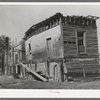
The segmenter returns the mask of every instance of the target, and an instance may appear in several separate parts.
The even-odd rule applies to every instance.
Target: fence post
[[[83,66],[82,70],[83,68],[83,76],[85,79],[86,75],[85,72],[85,68]]]

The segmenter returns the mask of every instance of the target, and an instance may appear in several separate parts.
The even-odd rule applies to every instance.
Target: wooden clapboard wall
[[[98,46],[97,33],[96,29],[89,29],[88,31],[87,29],[86,40],[87,48],[87,52],[88,56],[94,56],[98,58],[99,54],[98,53]]]
[[[81,59],[81,60],[77,58],[78,59],[71,59],[68,61],[66,61],[66,66],[68,70],[69,74],[70,72],[79,73],[83,73],[83,68],[85,71],[85,73],[99,73],[99,67],[98,60],[96,59],[90,59],[84,58],[86,59]]]
[[[63,40],[64,58],[66,58],[66,66],[68,70],[68,72],[82,73],[83,72],[83,68],[84,68],[86,73],[99,73],[99,67],[98,56],[99,58],[98,49],[98,45],[97,34],[97,30],[98,29],[94,28],[87,26],[82,27],[84,26],[72,25],[65,25],[67,24],[63,25],[62,26]],[[77,31],[84,31],[86,35],[85,38],[86,36],[86,52],[83,54],[79,54],[78,51],[77,36]]]
[[[96,28],[94,28],[87,26],[81,27],[83,26],[73,25],[64,25],[62,26],[63,36],[63,41],[64,53],[64,57],[72,57],[76,58],[74,57],[79,58],[79,57],[82,58],[98,58],[99,56],[98,49],[98,45],[97,32]],[[86,53],[82,54],[78,54],[77,39],[77,31],[84,31],[86,34],[86,42],[85,40],[86,44]]]
[[[63,25],[63,38],[64,52],[64,56],[69,55],[76,55],[77,53],[76,39],[75,28],[73,27],[68,27],[67,25]]]

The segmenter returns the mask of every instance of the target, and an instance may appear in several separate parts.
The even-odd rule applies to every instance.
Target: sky
[[[13,41],[17,40],[17,42],[21,40],[23,37],[26,31],[33,25],[46,19],[59,12],[66,16],[69,15],[81,15],[86,16],[91,15],[100,17],[100,4],[98,5],[92,4],[94,5],[88,5],[90,4],[86,5],[80,4],[76,5],[78,4],[73,5],[69,4],[71,5],[59,5],[61,4],[57,5],[55,4],[51,5],[53,4],[45,5],[47,4],[43,5],[39,5],[39,4],[36,5],[32,4],[34,5],[24,4],[26,5],[16,4],[17,5],[13,4],[0,4],[0,35],[4,35],[9,36],[12,40]],[[99,49],[100,47],[100,19],[97,20],[98,33],[98,37]],[[100,53],[100,48],[99,51]]]

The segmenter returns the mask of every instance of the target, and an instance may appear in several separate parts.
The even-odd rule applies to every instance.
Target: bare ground
[[[0,79],[0,88],[3,89],[100,89],[100,78],[96,79],[87,79],[89,78],[85,79],[74,79],[74,81],[66,82],[45,82],[37,81],[30,79],[29,80],[23,79],[14,79],[13,77],[5,76],[1,76]]]

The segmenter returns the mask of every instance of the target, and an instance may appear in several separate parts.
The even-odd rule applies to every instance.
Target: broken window
[[[85,38],[85,32],[77,32],[77,38],[78,50],[79,55],[81,53],[85,53],[85,47],[86,43]]]

